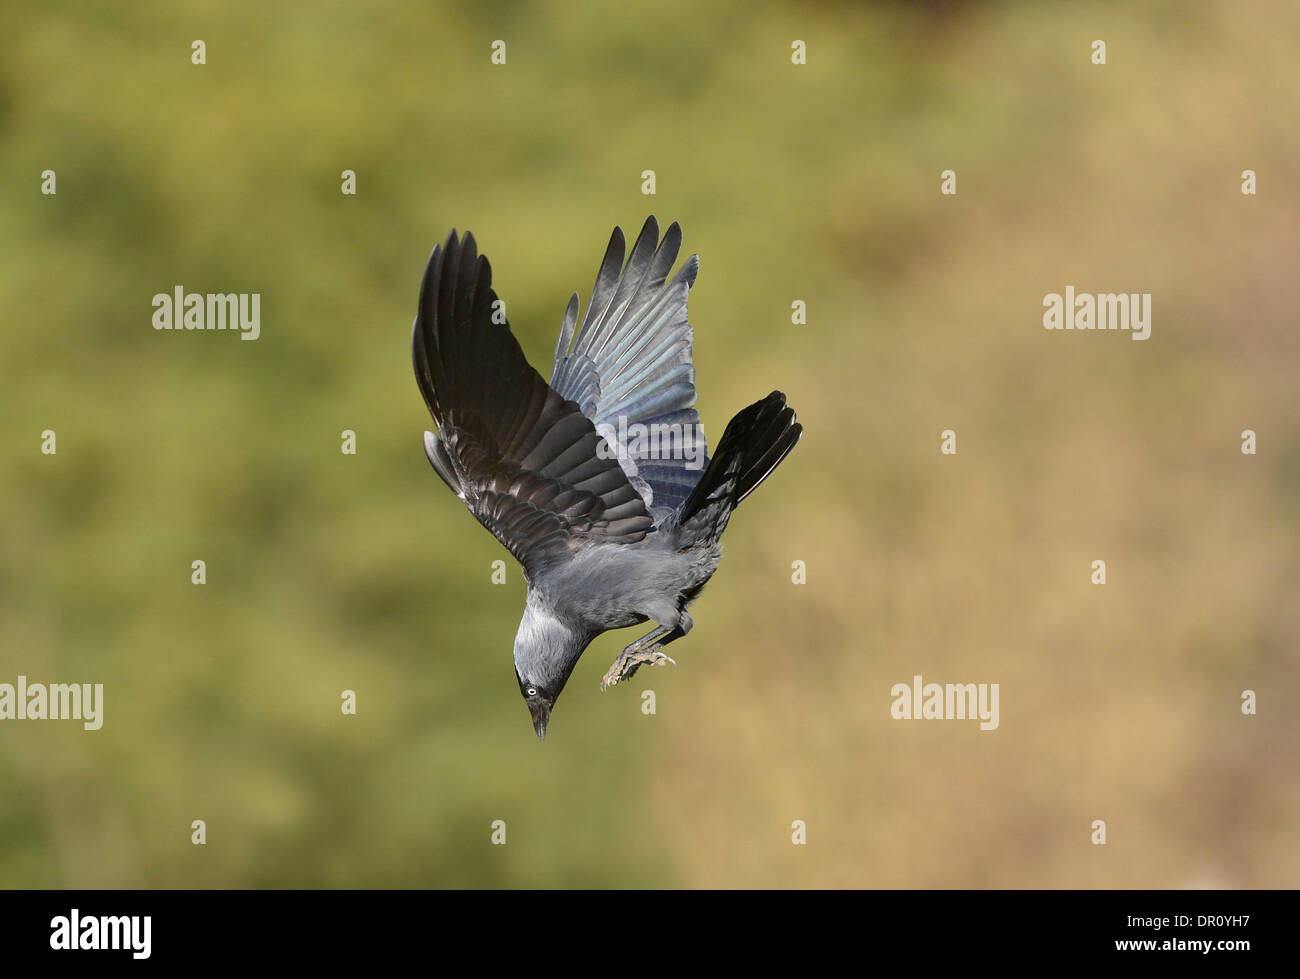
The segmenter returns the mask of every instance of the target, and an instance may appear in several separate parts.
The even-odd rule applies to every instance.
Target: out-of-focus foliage
[[[1292,4],[652,5],[25,3],[0,11],[0,503],[0,681],[104,682],[105,724],[0,722],[0,883],[9,886],[1296,886],[1300,689],[1296,216],[1300,211],[1300,11]],[[410,374],[408,334],[426,254],[452,227],[476,233],[524,349],[544,374],[569,292],[587,294],[613,224],[635,233],[648,213],[679,222],[704,264],[691,300],[701,414],[714,441],[737,409],[779,386],[807,427],[798,451],[732,521],[722,571],[695,607],[697,629],[673,650],[679,664],[599,695],[596,681],[631,631],[601,638],[581,662],[539,746],[515,686],[510,652],[524,584],[491,585],[490,562],[508,556],[439,483],[420,449],[428,418]],[[1045,332],[1040,302],[1065,288],[1153,293],[1152,339]],[[150,298],[179,284],[194,292],[261,292],[262,338],[153,331]],[[1000,682],[1001,726],[891,720],[889,687],[917,674],[938,682]],[[1092,820],[1107,820],[1109,845],[1089,845]],[[1243,428],[1259,432],[1258,456],[1238,451]],[[1259,716],[1239,712],[1245,688],[1259,691]],[[340,715],[342,690],[358,691],[358,716]],[[1239,193],[1245,168],[1258,171],[1258,197]],[[938,194],[945,168],[957,171],[958,196]],[[57,171],[57,197],[39,194],[42,170]],[[39,454],[42,430],[57,431],[58,455]],[[792,820],[807,821],[808,846],[791,846]],[[208,845],[190,845],[192,820],[207,821]],[[357,171],[357,196],[339,194],[343,169]],[[946,428],[959,433],[955,458],[938,452]],[[792,300],[807,301],[808,324],[790,325]],[[1107,41],[1108,65],[1090,64],[1093,39]],[[657,196],[641,196],[642,170],[656,170]],[[1108,585],[1088,581],[1096,558],[1108,561]],[[495,819],[508,824],[507,846],[488,844]],[[793,39],[807,41],[808,65],[791,65]],[[190,584],[192,560],[207,561],[208,584]],[[658,714],[641,714],[641,690],[656,690]],[[339,452],[343,429],[357,432],[357,455]],[[207,65],[191,65],[192,40],[206,41]],[[790,583],[792,561],[807,562],[807,585]]]

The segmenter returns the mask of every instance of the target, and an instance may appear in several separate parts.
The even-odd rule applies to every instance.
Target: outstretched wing
[[[412,336],[415,377],[439,432],[425,434],[426,454],[437,473],[469,507],[474,516],[513,553],[529,576],[545,558],[565,554],[582,542],[632,543],[643,538],[652,523],[643,501],[628,481],[616,458],[597,455],[601,440],[589,418],[548,386],[528,363],[503,314],[492,287],[488,260],[478,255],[471,233],[459,241],[454,230],[444,246],[434,248],[425,273]]]
[[[682,236],[679,224],[673,223],[659,243],[659,227],[653,215],[646,222],[624,267],[625,240],[621,228],[614,229],[581,326],[577,326],[579,303],[575,292],[566,310],[554,358],[551,386],[562,396],[575,402],[603,435],[611,431],[621,439],[619,459],[630,481],[658,516],[677,509],[699,481],[707,461],[707,445],[697,412],[692,358],[693,332],[687,316],[687,295],[699,269],[698,254],[690,257],[670,282],[664,283],[679,253]]]

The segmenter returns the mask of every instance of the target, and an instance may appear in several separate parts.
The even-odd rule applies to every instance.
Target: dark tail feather
[[[795,421],[795,412],[787,406],[784,394],[776,390],[765,398],[740,411],[729,423],[701,480],[683,506],[680,520],[684,523],[709,504],[724,498],[732,499],[731,508],[737,506],[769,476],[792,449],[801,436],[802,426]]]

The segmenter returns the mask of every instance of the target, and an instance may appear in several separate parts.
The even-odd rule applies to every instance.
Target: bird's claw
[[[676,666],[676,661],[663,652],[660,646],[656,645],[647,648],[631,651],[625,650],[618,656],[601,681],[600,687],[602,691],[633,675],[642,664],[658,666],[669,664]]]

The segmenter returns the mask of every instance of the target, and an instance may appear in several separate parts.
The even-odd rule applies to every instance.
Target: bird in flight
[[[553,707],[582,653],[600,633],[651,621],[655,628],[623,649],[601,681],[602,689],[631,676],[641,665],[675,663],[662,649],[689,632],[694,622],[687,609],[718,567],[721,537],[732,511],[769,476],[796,444],[803,429],[777,390],[732,417],[711,459],[698,418],[687,295],[699,268],[695,254],[668,280],[681,246],[681,228],[674,222],[661,239],[654,216],[647,220],[626,261],[624,232],[615,227],[580,324],[577,292],[564,313],[549,385],[528,363],[491,285],[491,268],[469,232],[434,248],[423,278],[412,338],[415,377],[438,432],[424,432],[424,450],[435,472],[521,564],[527,585],[525,606],[514,644],[515,675],[539,739],[544,739]]]

